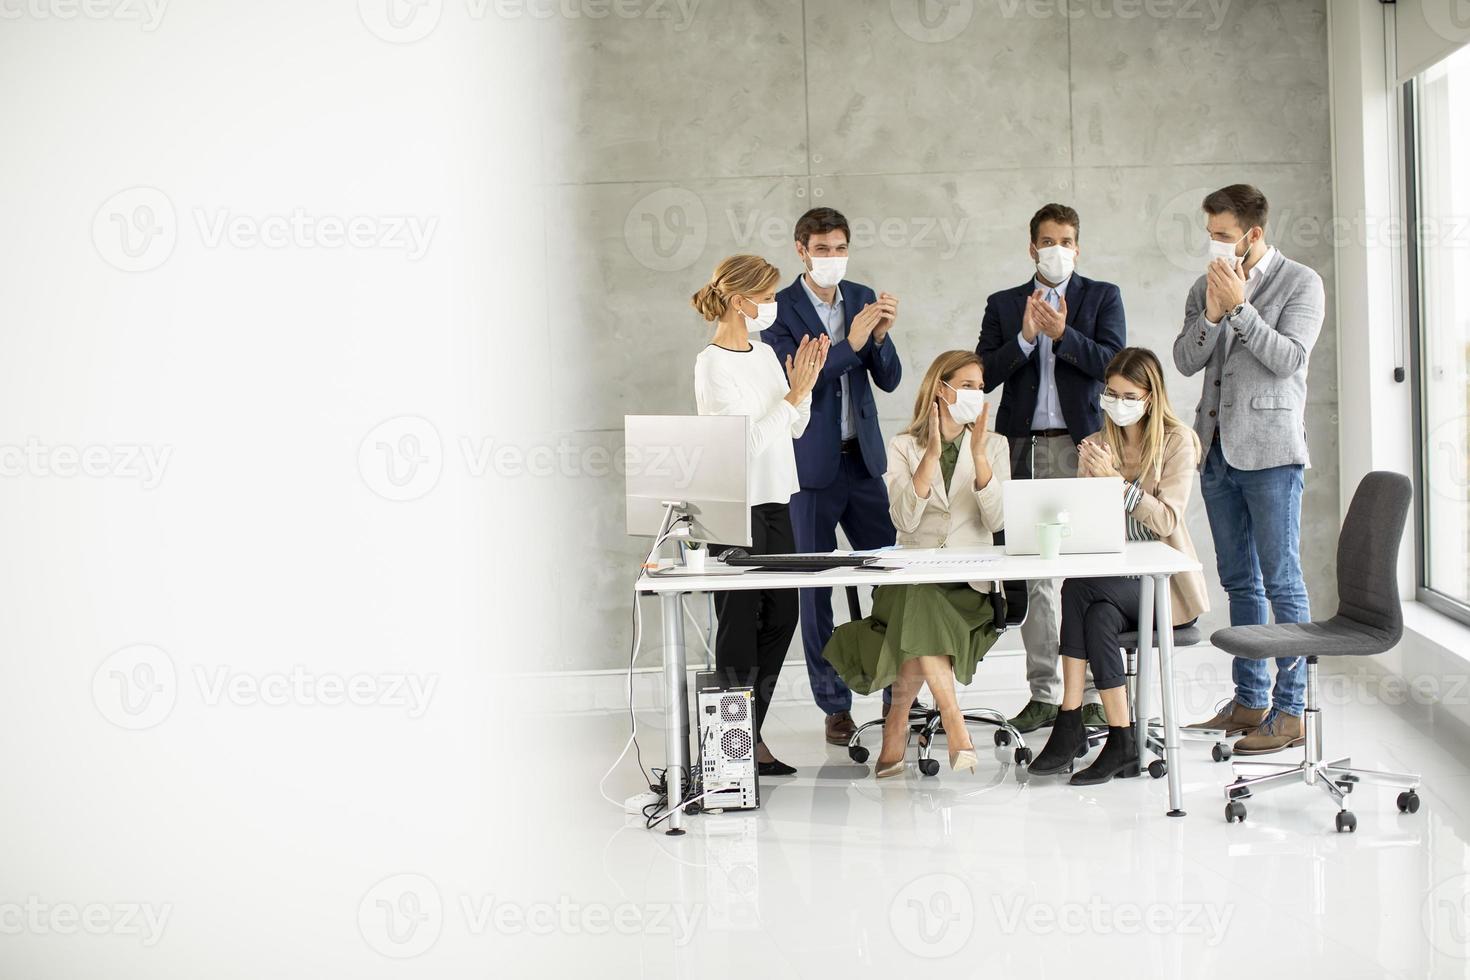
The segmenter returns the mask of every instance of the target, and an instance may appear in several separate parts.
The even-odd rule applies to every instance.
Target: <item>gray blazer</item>
[[[1238,314],[1211,326],[1206,319],[1206,276],[1201,276],[1188,293],[1183,327],[1173,346],[1175,366],[1187,377],[1204,370],[1201,395],[1196,412],[1195,429],[1207,454],[1218,425],[1222,453],[1231,466],[1248,471],[1290,464],[1310,465],[1304,423],[1309,356],[1325,319],[1325,294],[1322,279],[1315,271],[1278,253],[1273,265]]]

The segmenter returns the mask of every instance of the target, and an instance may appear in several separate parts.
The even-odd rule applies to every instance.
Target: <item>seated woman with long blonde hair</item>
[[[1184,520],[1201,451],[1198,435],[1172,411],[1159,361],[1149,349],[1134,347],[1122,349],[1107,366],[1101,403],[1105,418],[1103,429],[1079,445],[1079,477],[1122,477],[1127,538],[1131,541],[1161,540],[1193,559],[1196,555]],[[1045,747],[1030,764],[1030,773],[1044,775],[1070,771],[1088,742],[1080,711],[1086,672],[1090,666],[1109,726],[1108,739],[1094,763],[1071,777],[1071,784],[1089,785],[1138,774],[1137,733],[1129,713],[1119,633],[1137,629],[1141,585],[1137,577],[1084,578],[1068,578],[1063,586],[1060,638],[1064,685],[1063,701]],[[1200,571],[1174,574],[1170,582],[1174,628],[1190,624],[1209,608],[1204,579]]]
[[[875,591],[871,615],[837,628],[823,653],[851,689],[865,695],[892,685],[892,706],[884,721],[882,748],[875,768],[878,779],[903,773],[909,710],[922,685],[928,684],[943,724],[952,768],[973,768],[977,759],[955,695],[955,683],[969,684],[977,664],[997,638],[986,582],[881,586]],[[990,545],[1003,524],[1001,484],[1011,476],[1006,442],[987,431],[988,407],[984,399],[982,364],[972,351],[948,351],[937,357],[921,383],[911,424],[891,441],[885,478],[898,545],[908,548],[972,547]]]

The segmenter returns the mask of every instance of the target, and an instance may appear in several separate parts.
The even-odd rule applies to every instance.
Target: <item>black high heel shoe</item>
[[[787,776],[793,775],[797,772],[795,768],[779,761],[772,755],[770,761],[757,761],[757,769],[758,775],[764,777]],[[763,741],[757,743],[757,752],[763,751],[770,755],[769,750]]]
[[[1038,775],[1050,775],[1072,770],[1076,757],[1085,752],[1087,744],[1087,733],[1082,721],[1081,707],[1069,710],[1059,710],[1045,746],[1029,765],[1029,772]]]
[[[1109,726],[1105,745],[1092,765],[1073,775],[1070,781],[1072,785],[1094,785],[1104,783],[1116,777],[1129,777],[1139,775],[1137,748],[1133,727]]]

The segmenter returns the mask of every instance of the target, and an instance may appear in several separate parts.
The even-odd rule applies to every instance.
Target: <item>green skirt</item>
[[[971,683],[976,666],[997,639],[990,598],[962,583],[881,586],[875,591],[871,616],[838,626],[822,653],[853,692],[867,695],[891,685],[903,663],[917,656],[946,655],[952,658],[956,681],[962,685]]]

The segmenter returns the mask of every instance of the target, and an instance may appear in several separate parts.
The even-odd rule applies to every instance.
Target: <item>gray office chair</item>
[[[993,740],[999,752],[1004,753],[1007,746],[1016,746],[1009,756],[1018,767],[1028,765],[1033,755],[1021,733],[1012,726],[1003,712],[987,707],[965,709],[963,716],[967,724],[986,724],[994,727]],[[918,769],[923,776],[935,776],[939,770],[939,761],[930,756],[937,735],[942,729],[942,720],[937,710],[916,702],[908,717],[910,734],[918,736]],[[1027,607],[1026,582],[998,582],[989,594],[993,620],[998,634],[1024,621]],[[860,743],[863,736],[870,729],[883,727],[882,718],[866,722],[856,728],[848,743],[849,758],[861,764],[868,760],[871,752]],[[847,591],[850,616],[854,621],[862,617],[858,589],[848,586]],[[1003,543],[1003,537],[997,534],[997,543]]]
[[[1136,720],[1139,737],[1139,759],[1141,770],[1144,770],[1144,755],[1150,751],[1157,757],[1146,764],[1146,771],[1154,778],[1163,778],[1167,773],[1167,765],[1164,758],[1164,737],[1162,721],[1156,717],[1141,720],[1138,715],[1138,633],[1133,631],[1119,633],[1118,640],[1125,659],[1125,689],[1130,716]],[[1181,739],[1214,742],[1211,753],[1213,760],[1220,762],[1231,758],[1231,749],[1223,729],[1190,729],[1180,728],[1179,733]],[[1204,637],[1195,625],[1177,627],[1173,631],[1173,641],[1175,648],[1198,645]],[[1087,747],[1106,740],[1107,728],[1093,728],[1088,730]],[[1157,649],[1157,634],[1154,633],[1153,646]]]
[[[1346,797],[1360,780],[1401,787],[1397,800],[1399,812],[1414,813],[1419,809],[1419,774],[1379,772],[1352,768],[1348,757],[1323,763],[1323,743],[1317,679],[1319,657],[1376,655],[1392,648],[1402,636],[1403,623],[1396,576],[1398,552],[1411,499],[1411,481],[1399,474],[1375,470],[1364,477],[1355,492],[1339,536],[1337,563],[1339,607],[1336,616],[1321,622],[1230,627],[1212,635],[1213,646],[1239,657],[1261,660],[1306,657],[1304,732],[1304,760],[1297,764],[1239,761],[1234,764],[1236,779],[1225,787],[1227,822],[1243,821],[1247,815],[1244,801],[1256,792],[1299,782],[1320,787],[1339,807],[1335,826],[1340,833],[1356,831],[1356,817],[1346,808]]]

